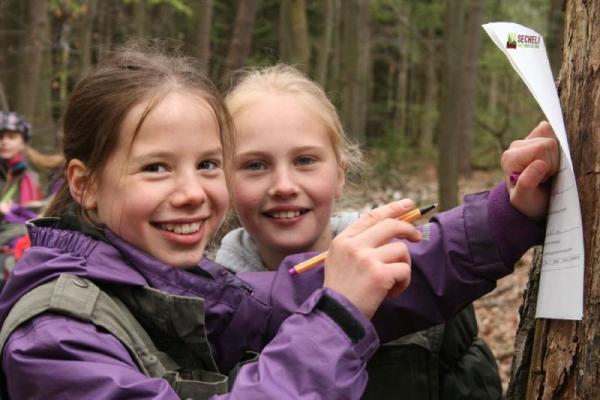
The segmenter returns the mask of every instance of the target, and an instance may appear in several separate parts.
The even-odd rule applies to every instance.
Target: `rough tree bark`
[[[529,370],[529,381],[525,391],[523,380],[514,375],[509,386],[509,399],[600,399],[600,369],[597,364],[600,359],[600,228],[600,142],[600,54],[600,0],[567,0],[565,4],[565,14],[563,62],[559,76],[559,89],[579,192],[582,213],[584,245],[586,253],[584,299],[584,316],[582,321],[539,320],[535,324],[535,338],[532,342],[532,354],[515,360],[512,371]],[[522,323],[531,326],[532,316],[522,316]],[[526,363],[527,358],[531,358],[531,366]],[[529,306],[530,299],[526,298],[525,305]],[[530,327],[526,336],[532,336]]]

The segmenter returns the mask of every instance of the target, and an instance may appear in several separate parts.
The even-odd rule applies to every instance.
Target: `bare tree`
[[[213,5],[213,0],[201,0],[196,2],[196,13],[197,17],[196,36],[196,51],[195,53],[198,59],[199,67],[203,72],[207,73],[209,70],[211,54],[210,41],[212,25]]]
[[[600,191],[600,109],[597,102],[600,97],[600,75],[597,70],[600,62],[600,1],[595,0],[584,3],[574,0],[566,0],[565,9],[564,43],[570,43],[563,50],[563,62],[559,76],[559,91],[567,128],[582,210],[584,246],[586,251],[584,316],[583,321],[539,320],[534,324],[532,314],[522,314],[521,338],[530,338],[529,344],[520,347],[531,350],[515,359],[513,366],[513,378],[509,386],[509,397],[513,399],[600,399],[600,370],[597,365],[600,358],[600,247],[600,209],[597,204]],[[524,310],[533,309],[530,296],[525,299]],[[529,281],[534,288],[538,278],[535,274]],[[528,383],[524,383],[523,376],[529,376]]]
[[[438,173],[440,210],[446,210],[458,205],[459,145],[460,113],[463,108],[461,104],[462,98],[461,94],[463,74],[463,48],[462,44],[463,32],[464,4],[462,0],[446,0],[445,40],[444,57],[444,74],[442,80],[442,90],[440,118],[438,125]]]
[[[479,56],[481,44],[481,36],[479,33],[483,19],[485,2],[478,0],[470,0],[465,34],[464,69],[463,88],[461,97],[463,109],[460,115],[459,133],[461,138],[460,172],[467,177],[471,177],[471,155],[473,136],[475,109],[476,107],[477,81],[479,66]]]
[[[91,68],[92,62],[92,35],[94,24],[94,19],[96,15],[97,5],[97,0],[85,0],[86,7],[86,11],[79,24],[80,38],[81,45],[80,46],[80,60],[81,58],[80,76],[85,76]]]
[[[323,32],[320,39],[317,55],[315,78],[316,76],[316,81],[324,87],[326,86],[328,71],[329,60],[331,52],[332,42],[336,16],[335,11],[335,0],[324,0],[318,4],[320,4],[323,16]]]
[[[307,72],[310,66],[310,51],[308,26],[306,16],[306,5],[304,0],[287,0],[289,4],[287,8],[288,12],[288,41],[289,45],[288,58],[286,61]]]
[[[30,28],[27,32],[21,66],[21,75],[19,80],[18,91],[17,109],[29,119],[33,120],[36,112],[36,108],[40,94],[40,79],[44,57],[44,53],[48,46],[47,40],[50,38],[50,30],[48,14],[48,1],[44,0],[31,0],[29,3],[29,20]]]
[[[363,144],[366,140],[366,123],[367,109],[370,80],[370,36],[369,25],[368,0],[346,0],[342,6],[342,31],[340,44],[342,51],[340,58],[340,68],[341,118],[349,134],[355,141]]]
[[[251,50],[252,38],[254,27],[257,4],[257,0],[239,0],[237,4],[236,16],[231,39],[225,63],[225,68],[224,77],[227,77],[231,72],[243,67]]]

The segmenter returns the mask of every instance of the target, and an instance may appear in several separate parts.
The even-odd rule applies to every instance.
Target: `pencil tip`
[[[296,275],[297,273],[296,269],[294,268],[290,268],[288,271],[289,274],[292,275]]]

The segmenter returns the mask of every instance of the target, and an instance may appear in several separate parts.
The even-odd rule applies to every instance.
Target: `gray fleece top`
[[[224,236],[215,257],[215,261],[220,264],[235,272],[257,272],[266,271],[267,269],[260,257],[258,247],[247,231],[243,228],[238,228],[231,231]],[[342,231],[360,216],[360,212],[343,212],[333,215],[330,219],[332,235],[334,237]]]

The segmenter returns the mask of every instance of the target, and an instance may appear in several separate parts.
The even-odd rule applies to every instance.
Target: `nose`
[[[171,196],[171,204],[175,207],[195,207],[200,205],[206,201],[207,195],[200,179],[196,174],[186,174],[178,177],[176,180],[174,189]]]
[[[287,198],[295,196],[298,192],[298,187],[297,183],[294,178],[293,172],[287,168],[281,167],[282,168],[277,168],[274,172],[271,186],[268,192],[269,195],[275,197]]]

